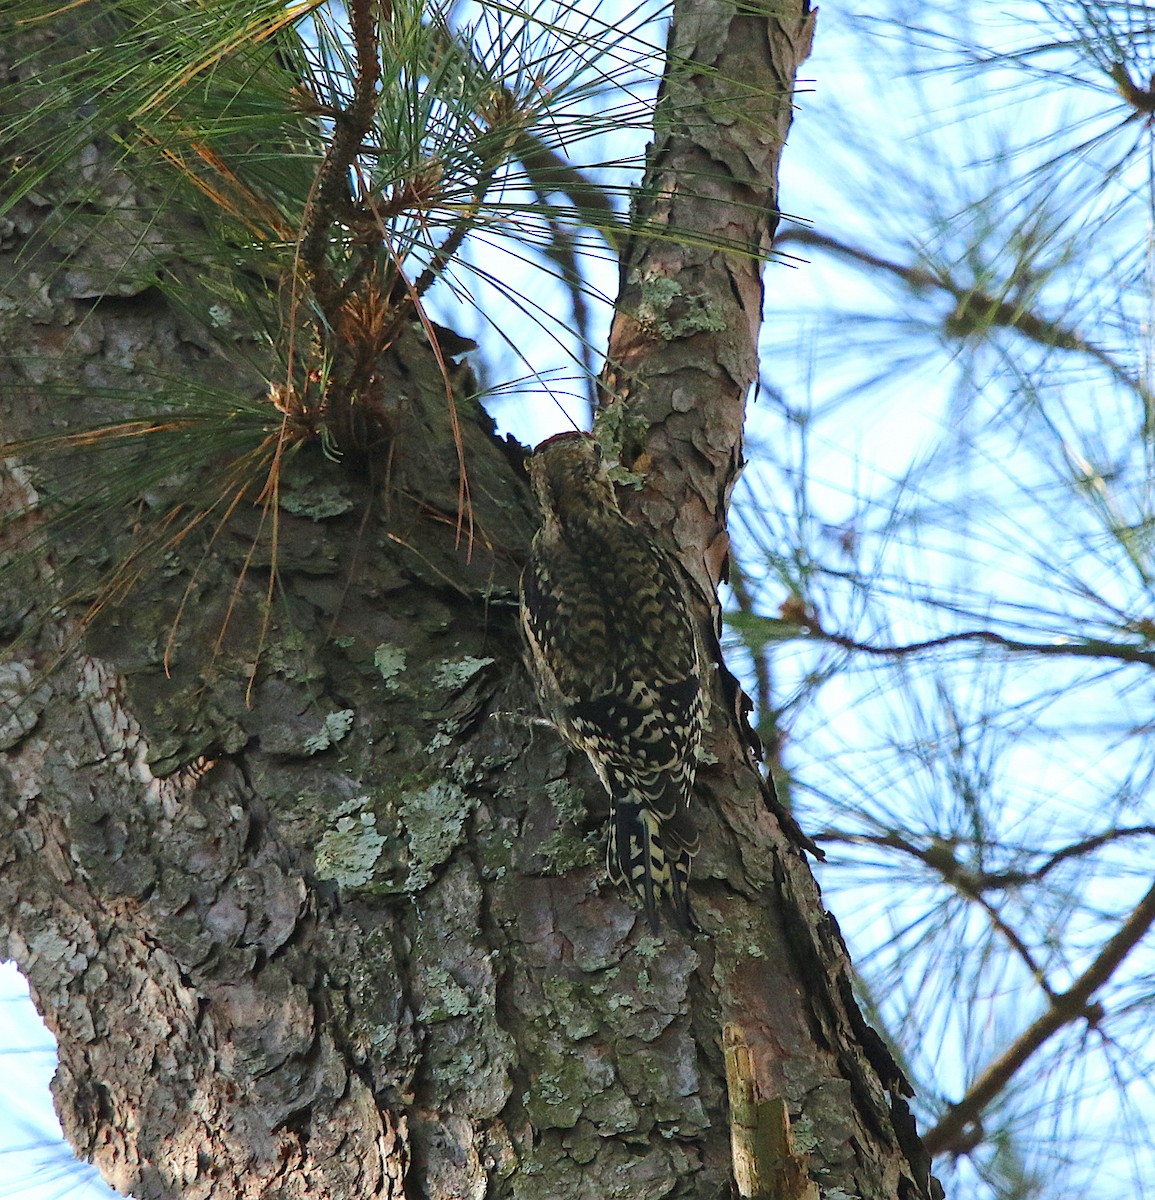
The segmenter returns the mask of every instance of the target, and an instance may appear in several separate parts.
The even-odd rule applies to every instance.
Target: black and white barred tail
[[[689,901],[688,886],[692,862],[692,851],[671,838],[665,822],[646,806],[630,800],[612,802],[607,864],[610,877],[619,886],[627,887],[641,899],[653,933],[659,932],[659,911],[663,901],[679,927],[686,933],[696,929]]]

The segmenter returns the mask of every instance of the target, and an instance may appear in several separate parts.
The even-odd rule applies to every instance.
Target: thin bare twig
[[[1034,877],[1040,879],[1061,863],[1071,858],[1079,857],[1114,841],[1136,836],[1155,836],[1155,825],[1134,826],[1111,830],[1080,841],[1057,851],[1034,873]]]
[[[1155,666],[1155,648],[1098,640],[1045,643],[1027,642],[1009,638],[990,630],[974,630],[957,632],[919,642],[900,645],[877,646],[857,641],[845,635],[828,632],[811,619],[804,623],[811,635],[849,650],[884,657],[900,657],[961,642],[978,641],[989,643],[1010,651],[1048,656],[1068,656],[1113,659]]]
[[[1048,1009],[984,1070],[961,1101],[953,1105],[936,1125],[924,1135],[923,1142],[932,1156],[948,1151],[966,1139],[968,1128],[978,1121],[984,1108],[996,1097],[1038,1049],[1065,1025],[1084,1019],[1094,1023],[1102,1014],[1090,1001],[1095,992],[1104,985],[1155,922],[1155,888],[1154,884],[1121,928],[1104,946],[1092,964],[1069,990],[1054,997]]]
[[[936,290],[953,298],[956,308],[946,321],[950,330],[960,336],[994,326],[1012,328],[1039,345],[1085,354],[1099,362],[1120,382],[1133,391],[1149,406],[1153,399],[1142,381],[1129,374],[1112,356],[1084,338],[1078,331],[1027,309],[1021,300],[1001,298],[971,286],[959,285],[948,276],[921,267],[903,264],[813,230],[793,228],[783,231],[776,239],[776,248],[791,244],[816,247],[865,266],[880,269],[900,279],[915,291]]]
[[[885,835],[853,835],[821,834],[816,837],[817,842],[840,842],[888,846],[915,858],[937,873],[943,881],[965,898],[979,905],[986,913],[994,929],[999,932],[1020,958],[1049,1000],[1056,1000],[1056,994],[1030,949],[1018,934],[1005,920],[994,904],[982,894],[986,887],[986,873],[972,871],[958,860],[951,845],[937,840],[929,847],[919,847],[900,835],[894,833]]]
[[[1141,836],[1155,836],[1155,824],[1112,829],[1064,847],[1050,855],[1039,867],[1030,870],[972,871],[965,868],[952,857],[945,870],[943,865],[949,853],[939,845],[924,849],[896,833],[878,834],[849,834],[834,830],[826,830],[814,835],[818,843],[873,845],[899,850],[926,863],[956,885],[972,894],[994,890],[1002,890],[1040,881],[1055,868],[1069,859],[1081,857],[1114,842]]]
[[[1054,1004],[1060,997],[1051,986],[1042,967],[1038,964],[1029,948],[1014,929],[1008,924],[993,904],[982,895],[971,893],[964,888],[959,888],[962,894],[976,903],[987,913],[992,925],[1003,937],[1019,957],[1049,1001]]]

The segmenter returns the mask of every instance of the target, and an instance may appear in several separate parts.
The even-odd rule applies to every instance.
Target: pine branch
[[[985,1069],[961,1101],[953,1105],[938,1123],[924,1135],[923,1140],[928,1152],[935,1155],[950,1151],[968,1141],[969,1131],[979,1120],[984,1109],[1008,1084],[1032,1056],[1063,1027],[1081,1019],[1094,1026],[1103,1017],[1101,1006],[1090,1003],[1094,993],[1106,983],[1155,922],[1155,888],[1153,884],[1127,921],[1104,946],[1095,960],[1070,989],[1054,997],[1048,1009]]]
[[[1127,372],[1111,355],[1086,339],[1076,330],[1026,308],[1021,300],[1005,299],[974,287],[957,283],[947,275],[888,259],[830,236],[806,229],[787,229],[776,238],[776,248],[792,244],[819,248],[864,266],[884,271],[901,280],[917,293],[935,289],[952,298],[956,305],[945,321],[946,331],[953,336],[962,337],[996,327],[1012,328],[1040,346],[1084,354],[1103,365],[1114,378],[1138,395],[1148,409],[1152,407],[1153,398],[1143,382]]]
[[[828,829],[815,835],[816,842],[827,844],[864,845],[894,849],[917,859],[940,873],[943,877],[968,895],[976,896],[983,892],[1009,889],[1040,881],[1061,864],[1087,855],[1105,846],[1136,837],[1155,837],[1155,824],[1113,829],[1068,845],[1048,856],[1040,866],[1032,870],[974,871],[962,865],[942,840],[924,849],[898,833],[874,834],[854,834]]]
[[[331,328],[336,327],[336,307],[345,290],[335,282],[328,259],[329,233],[339,214],[350,207],[349,178],[362,144],[371,132],[377,107],[377,88],[381,75],[376,5],[370,0],[351,0],[349,11],[355,54],[352,101],[345,107],[331,114],[334,124],[332,139],[318,171],[310,200],[307,206],[299,247],[300,260],[310,272],[312,288]]]
[[[882,657],[899,658],[958,643],[978,641],[988,643],[1013,652],[1055,657],[1069,656],[1119,660],[1155,666],[1155,649],[1098,640],[1064,643],[1038,643],[1011,639],[990,630],[970,630],[949,634],[919,642],[899,645],[881,646],[860,642],[845,635],[831,633],[818,626],[811,620],[806,622],[805,627],[812,636],[848,650]]]

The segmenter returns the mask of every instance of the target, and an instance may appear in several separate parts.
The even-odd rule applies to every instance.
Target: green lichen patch
[[[298,457],[289,470],[283,472],[278,493],[278,502],[282,510],[317,521],[330,519],[350,511],[357,503],[347,492],[340,477],[322,477],[331,474],[331,464],[315,461],[311,466],[319,468],[319,472],[311,469]]]
[[[550,802],[556,811],[561,823],[579,824],[585,820],[587,813],[585,792],[564,778],[546,784],[544,790]]]
[[[459,690],[484,668],[494,663],[495,659],[491,657],[478,657],[468,655],[455,659],[445,659],[436,665],[433,675],[434,686],[455,690]]]
[[[404,648],[384,642],[374,650],[373,662],[385,683],[386,691],[397,692],[401,687],[400,677],[406,669],[406,652]]]
[[[581,1054],[575,1054],[573,1046],[568,1045],[543,1048],[533,1088],[522,1097],[527,1112],[535,1128],[572,1128],[581,1116],[586,1104],[612,1080],[612,1066],[602,1061],[602,1078],[591,1076]]]
[[[399,814],[408,835],[411,857],[407,889],[419,892],[431,883],[435,868],[449,860],[453,852],[464,840],[465,821],[478,803],[454,782],[438,781],[423,789],[406,791],[401,796]]]
[[[423,982],[426,993],[426,999],[419,1014],[419,1019],[423,1022],[437,1022],[468,1014],[473,1007],[468,992],[443,968],[434,968],[428,972]]]
[[[726,328],[726,321],[715,302],[709,298],[687,294],[679,281],[663,276],[651,274],[642,278],[642,297],[635,314],[640,324],[652,335],[669,342],[701,332],[723,332]]]
[[[562,875],[573,869],[594,864],[600,857],[598,847],[594,840],[587,840],[576,834],[559,831],[552,834],[542,842],[538,852],[544,862],[544,873],[550,875]]]
[[[543,991],[548,1004],[548,1014],[550,1023],[559,1027],[572,1042],[590,1036],[600,1028],[599,1009],[591,1005],[584,995],[585,989],[575,981],[559,975],[547,977],[543,984]]]
[[[335,824],[322,835],[315,854],[316,873],[319,878],[334,880],[343,888],[362,886],[371,880],[385,840],[377,831],[375,815],[364,807],[368,802],[368,797],[359,797],[345,802],[338,810]]]
[[[317,733],[305,739],[303,749],[308,756],[327,750],[346,736],[353,723],[354,710],[348,709],[328,713]]]

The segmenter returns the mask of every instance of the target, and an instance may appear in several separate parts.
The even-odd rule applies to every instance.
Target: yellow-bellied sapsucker
[[[614,882],[627,884],[642,900],[652,928],[658,930],[658,901],[665,899],[682,928],[693,928],[686,886],[699,839],[689,809],[704,718],[703,660],[679,570],[668,556],[622,515],[597,447],[587,434],[565,433],[540,444],[527,465],[543,518],[521,583],[521,615],[537,689],[544,712],[571,744],[588,755],[612,802],[607,867]]]

